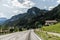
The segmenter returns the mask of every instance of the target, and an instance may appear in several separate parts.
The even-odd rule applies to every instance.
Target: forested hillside
[[[60,21],[60,3],[58,6],[53,9],[49,11],[47,10],[43,10],[36,7],[31,7],[33,8],[28,9],[26,13],[13,16],[11,19],[7,20],[4,24],[5,26],[16,27],[16,26],[20,28],[28,28],[26,29],[32,28],[36,28],[40,27],[45,24],[45,20],[55,20]]]

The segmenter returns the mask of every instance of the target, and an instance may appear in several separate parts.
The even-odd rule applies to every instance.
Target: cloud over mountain
[[[22,13],[23,12],[24,14],[27,10],[28,9],[35,6],[36,7],[40,8],[41,9],[51,10],[53,8],[59,4],[60,4],[60,0],[0,0],[0,14],[4,13],[2,14],[5,16],[7,17],[5,18],[10,18],[15,15]],[[18,11],[17,12],[17,10],[18,10]]]

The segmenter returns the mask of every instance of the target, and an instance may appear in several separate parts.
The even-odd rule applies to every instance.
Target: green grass
[[[60,37],[55,36],[53,35],[47,34],[46,32],[38,31],[35,30],[35,33],[43,40],[60,40]]]
[[[53,32],[60,33],[60,23],[56,23],[58,24],[47,26],[43,26],[43,27],[36,30],[35,31],[35,32],[38,36],[44,40],[60,40],[60,37],[52,35],[53,34],[49,34],[46,32]]]
[[[47,26],[43,26],[41,29],[44,31],[53,32],[60,33],[60,23],[56,23],[58,24]]]

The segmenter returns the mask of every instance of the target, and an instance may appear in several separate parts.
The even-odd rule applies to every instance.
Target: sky
[[[33,7],[37,7],[41,9],[51,10],[59,4],[60,4],[60,0],[0,0],[0,18],[4,17],[5,18],[10,19],[12,16],[25,13],[25,11],[26,13],[28,9]]]

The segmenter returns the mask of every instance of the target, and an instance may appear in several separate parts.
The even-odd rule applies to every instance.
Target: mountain
[[[45,15],[46,19],[48,19],[53,20],[51,19],[55,20],[53,19],[58,20],[60,21],[60,4],[54,8],[50,11],[48,11]]]
[[[41,24],[43,23],[39,20],[42,20],[44,17],[45,13],[49,11],[47,10],[42,10],[36,7],[31,7],[33,8],[28,9],[26,13],[13,16],[11,19],[7,20],[5,24],[9,26],[21,26],[25,28],[26,26],[27,28],[32,27],[33,29],[36,22],[40,21]],[[43,20],[43,21],[44,21],[45,20]],[[29,27],[28,27],[28,26],[29,26]]]
[[[36,28],[41,26],[39,25],[44,25],[46,19],[47,20],[55,20],[60,21],[60,4],[54,8],[50,11],[43,9],[43,10],[36,7],[31,7],[33,8],[28,9],[26,13],[20,14],[14,16],[10,19],[5,22],[5,26],[17,26],[21,28]]]
[[[5,18],[0,18],[0,24],[2,24],[8,19]]]

